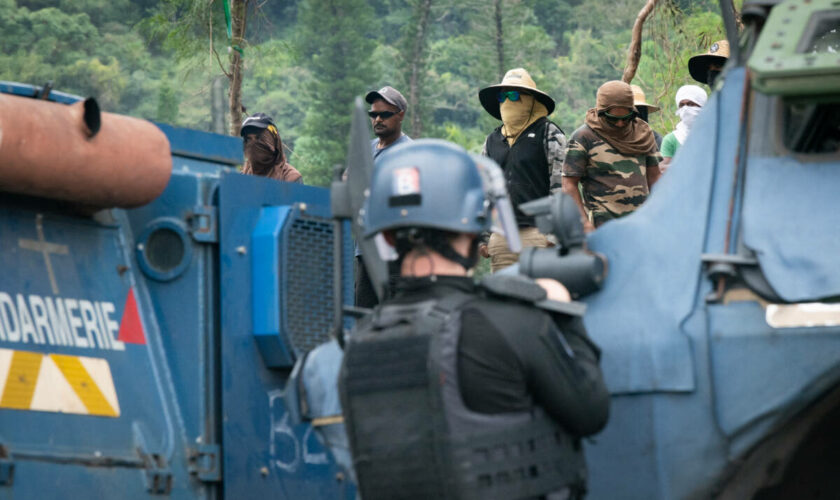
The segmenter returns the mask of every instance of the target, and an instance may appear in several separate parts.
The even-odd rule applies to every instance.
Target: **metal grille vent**
[[[333,325],[333,255],[334,233],[332,223],[330,219],[300,214],[293,222],[285,238],[286,244],[285,261],[286,281],[284,307],[287,338],[291,341],[296,356],[300,356],[320,344],[327,341]]]

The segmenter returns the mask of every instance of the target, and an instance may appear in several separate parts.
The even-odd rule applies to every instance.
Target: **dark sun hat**
[[[479,100],[486,111],[492,116],[501,120],[500,109],[500,104],[498,98],[498,92],[505,90],[519,90],[534,96],[536,100],[543,104],[546,108],[549,115],[552,113],[555,107],[555,101],[547,94],[537,89],[536,85],[528,72],[522,68],[517,68],[508,71],[504,76],[501,83],[484,88],[479,91]]]
[[[713,43],[706,53],[694,56],[689,59],[688,64],[689,72],[693,79],[702,83],[707,83],[707,75],[709,66],[714,65],[722,66],[727,62],[729,55],[729,44],[727,40],[720,40]]]

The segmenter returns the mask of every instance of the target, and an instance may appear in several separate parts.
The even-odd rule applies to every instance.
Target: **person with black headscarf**
[[[286,161],[282,142],[276,127],[271,117],[263,113],[256,113],[244,120],[239,133],[243,138],[244,155],[246,160],[241,173],[267,177],[288,182],[303,183],[303,178],[299,171]]]

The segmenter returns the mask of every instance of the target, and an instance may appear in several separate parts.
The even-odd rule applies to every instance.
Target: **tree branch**
[[[622,76],[622,82],[630,83],[634,77],[637,70],[641,54],[642,31],[645,20],[653,10],[658,0],[647,0],[646,4],[641,10],[637,16],[632,31],[632,37],[630,45],[628,49],[626,66]]]
[[[215,56],[218,63],[223,73],[228,79],[232,79],[232,73],[228,72],[224,64],[221,60],[219,55],[215,47],[211,47],[211,51]]]

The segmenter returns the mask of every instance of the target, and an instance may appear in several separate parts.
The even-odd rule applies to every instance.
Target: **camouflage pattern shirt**
[[[584,204],[594,225],[597,226],[609,220],[627,215],[638,209],[650,194],[646,174],[648,168],[658,168],[661,158],[660,153],[629,156],[620,153],[585,124],[572,133],[562,170],[563,176],[580,178]]]

